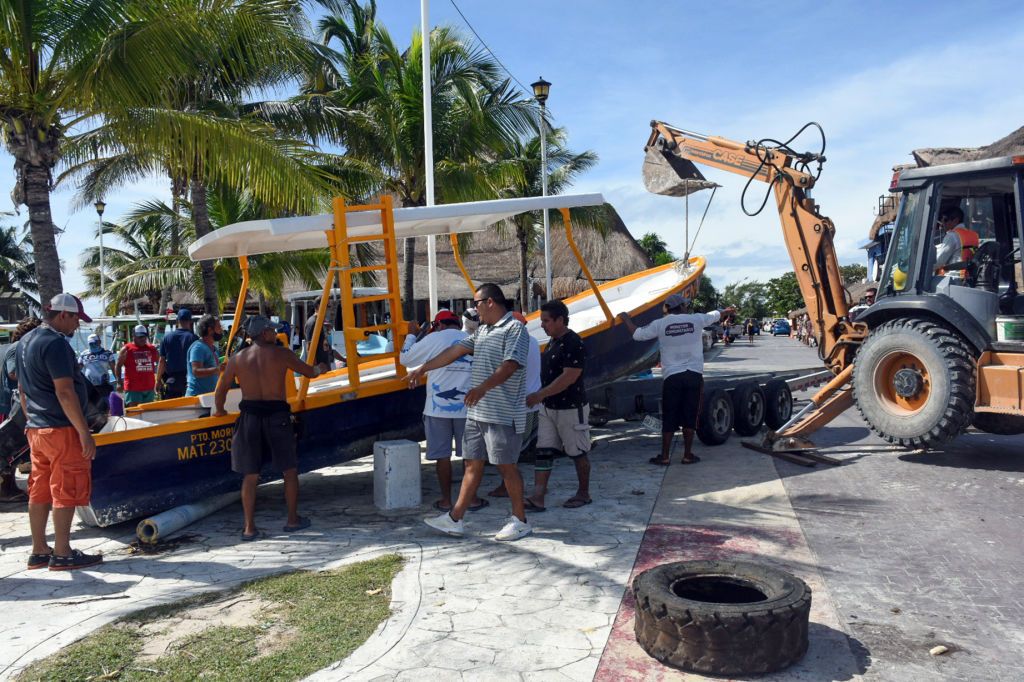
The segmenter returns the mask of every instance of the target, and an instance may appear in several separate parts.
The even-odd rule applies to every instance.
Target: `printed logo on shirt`
[[[679,323],[673,323],[666,326],[664,332],[666,336],[681,336],[694,333],[694,325],[689,322],[681,322]]]
[[[464,400],[465,392],[455,388],[442,391],[442,387],[435,383],[432,383],[433,395],[433,405],[435,409],[445,412],[461,412],[464,408]],[[438,398],[443,399],[444,403],[439,403]]]

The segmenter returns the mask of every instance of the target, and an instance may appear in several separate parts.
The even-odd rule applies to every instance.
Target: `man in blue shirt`
[[[211,315],[205,315],[198,324],[198,331],[201,338],[193,343],[188,350],[187,381],[186,396],[193,396],[213,392],[217,385],[221,368],[217,354],[217,344],[223,337],[222,325],[218,319]]]
[[[159,360],[156,374],[158,385],[161,389],[162,397],[166,399],[181,397],[185,395],[187,385],[187,360],[188,350],[198,338],[192,331],[193,325],[191,309],[182,308],[177,311],[177,328],[165,335],[159,346]]]

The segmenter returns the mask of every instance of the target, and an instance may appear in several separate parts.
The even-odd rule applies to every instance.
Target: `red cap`
[[[457,316],[449,310],[440,310],[435,316],[434,323],[449,322],[460,323],[459,317]]]
[[[512,314],[513,318],[525,325],[527,322],[525,316],[521,313],[513,310]]]
[[[69,293],[61,293],[54,296],[51,300],[48,309],[54,311],[67,312],[77,314],[81,320],[88,323],[93,321],[84,311],[82,301],[77,297]]]

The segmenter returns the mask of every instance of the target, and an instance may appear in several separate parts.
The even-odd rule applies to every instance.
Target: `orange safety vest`
[[[977,233],[971,230],[961,227],[956,227],[949,230],[956,234],[961,244],[961,255],[959,261],[966,262],[971,260],[979,245],[979,237]],[[966,270],[961,270],[961,277],[966,278],[968,274]],[[939,270],[939,274],[946,274],[945,267]]]

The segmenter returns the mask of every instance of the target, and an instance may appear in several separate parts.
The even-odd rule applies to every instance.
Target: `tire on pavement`
[[[770,429],[777,430],[791,418],[793,409],[793,400],[791,391],[787,382],[781,379],[771,379],[765,385],[764,390],[766,403],[765,418],[765,423]]]
[[[1024,417],[1018,415],[1014,415],[982,412],[976,412],[974,416],[973,426],[982,431],[993,434],[1002,435],[1015,435],[1024,433]]]
[[[754,675],[781,670],[801,659],[807,651],[811,591],[804,581],[786,572],[754,563],[721,561],[685,561],[661,565],[640,574],[633,581],[632,589],[636,599],[635,634],[637,641],[647,653],[662,663],[688,671],[716,675]]]
[[[748,381],[740,384],[734,389],[732,397],[734,416],[734,430],[741,436],[751,436],[758,432],[766,417],[766,397],[764,392],[756,382]]]
[[[701,442],[710,446],[719,445],[727,441],[734,419],[732,402],[727,392],[719,387],[703,394],[696,430],[697,435]]]
[[[961,434],[973,421],[976,385],[975,374],[975,353],[958,334],[944,325],[929,319],[894,319],[873,330],[858,350],[854,363],[853,385],[854,399],[861,414],[873,431],[890,442],[909,447],[929,447],[943,444]]]

